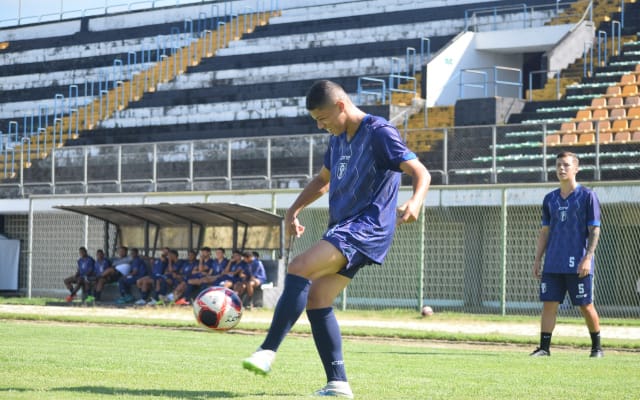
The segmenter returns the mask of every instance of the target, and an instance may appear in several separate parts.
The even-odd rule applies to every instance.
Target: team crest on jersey
[[[560,207],[558,208],[560,220],[561,222],[565,222],[567,219],[568,211],[567,213],[568,207]]]
[[[336,177],[341,180],[344,176],[346,172],[347,167],[347,163],[345,162],[340,162],[338,166]]]

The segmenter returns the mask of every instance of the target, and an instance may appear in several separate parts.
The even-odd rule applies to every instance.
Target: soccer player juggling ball
[[[558,306],[563,300],[567,291],[574,306],[578,306],[585,319],[592,340],[591,357],[602,357],[603,353],[600,343],[600,331],[599,318],[593,302],[594,253],[598,243],[600,232],[600,210],[598,198],[593,191],[577,183],[576,179],[579,163],[578,157],[572,152],[560,152],[556,158],[556,173],[560,183],[560,188],[548,193],[543,200],[542,213],[542,223],[537,242],[533,272],[535,277],[540,279],[540,299],[543,303],[540,346],[532,352],[530,356],[549,356],[551,337],[555,325]],[[544,268],[541,267],[544,254]]]
[[[283,292],[276,306],[270,328],[265,340],[254,354],[243,362],[244,368],[265,375],[270,371],[277,350],[284,338],[306,307],[316,347],[325,370],[328,383],[314,395],[354,398],[347,379],[342,352],[342,337],[332,306],[336,297],[349,283],[359,269],[368,264],[381,264],[391,244],[397,223],[416,222],[430,183],[430,174],[414,153],[407,149],[396,129],[383,118],[367,114],[354,105],[342,87],[334,82],[323,80],[314,83],[306,95],[306,107],[319,128],[327,131],[332,135],[319,173],[306,186],[285,214],[285,225],[288,235],[302,236],[305,229],[298,219],[299,213],[309,204],[329,191],[329,225],[321,240],[293,259],[289,265]],[[413,182],[413,195],[403,204],[396,209],[401,172],[411,175]]]

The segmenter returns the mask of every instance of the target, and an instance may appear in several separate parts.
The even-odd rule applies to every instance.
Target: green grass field
[[[241,360],[258,346],[264,334],[208,332],[197,328],[18,320],[0,319],[0,399],[202,399],[225,398],[248,399],[303,399],[324,384],[324,374],[311,338],[301,333],[288,337],[280,349],[273,373],[267,378],[250,374],[241,368]],[[345,358],[352,387],[357,399],[640,399],[640,381],[638,377],[639,355],[633,352],[609,350],[604,359],[589,359],[587,350],[571,348],[556,349],[551,358],[533,359],[526,356],[531,347],[508,344],[479,345],[371,337],[345,339]]]

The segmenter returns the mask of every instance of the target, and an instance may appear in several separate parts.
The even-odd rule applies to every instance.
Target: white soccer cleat
[[[271,364],[274,362],[276,353],[271,350],[265,350],[259,349],[248,358],[243,361],[243,368],[244,368],[257,374],[265,376],[271,371]]]
[[[353,399],[354,397],[353,393],[348,382],[340,381],[329,381],[326,386],[319,390],[314,393],[314,396],[321,397],[339,397]]]

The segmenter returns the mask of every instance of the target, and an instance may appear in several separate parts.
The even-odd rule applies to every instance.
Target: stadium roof
[[[206,245],[213,247],[241,248],[280,249],[282,253],[284,243],[282,226],[283,218],[276,214],[260,209],[235,203],[161,203],[159,204],[121,205],[123,204],[55,206],[55,208],[85,215],[99,219],[117,227],[118,244],[141,247],[148,251],[150,246],[154,248],[167,246],[174,248],[191,248]],[[194,233],[198,240],[194,244]]]
[[[146,222],[161,227],[187,226],[191,224],[209,226],[231,226],[237,224],[252,226],[275,226],[280,227],[282,219],[279,215],[259,209],[235,203],[202,203],[186,204],[163,203],[159,204],[129,205],[116,204],[112,205],[54,206],[56,208],[94,217],[118,226],[125,226],[138,225]]]

